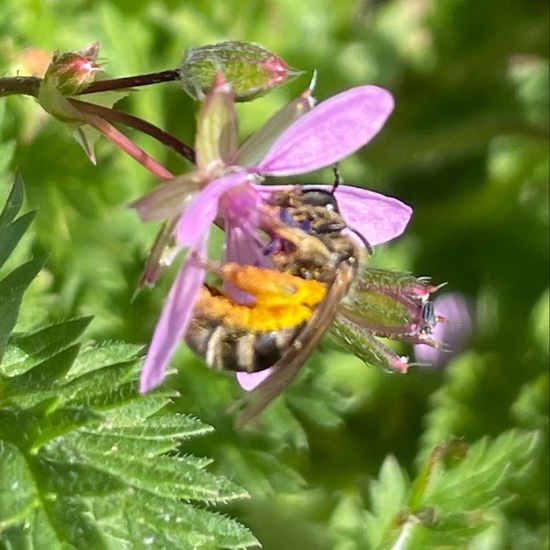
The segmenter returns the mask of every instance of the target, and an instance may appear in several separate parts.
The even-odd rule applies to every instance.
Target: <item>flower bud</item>
[[[55,89],[65,96],[76,95],[93,81],[96,73],[100,70],[100,66],[96,63],[99,50],[99,42],[94,42],[81,50],[73,52],[63,53],[55,52],[51,62],[44,76],[44,84],[49,87]]]
[[[361,274],[354,288],[346,297],[339,310],[347,320],[374,336],[416,344],[426,344],[436,348],[441,345],[430,337],[434,327],[446,319],[436,314],[433,304],[429,299],[430,294],[439,288],[430,284],[426,278],[416,278],[409,274],[387,270],[366,268]]]
[[[356,356],[368,364],[377,366],[388,372],[406,373],[408,369],[408,358],[403,356],[399,356],[396,352],[375,338],[375,335],[368,329],[353,321],[344,314],[338,316],[331,327],[330,334],[338,343],[342,344]]]
[[[188,50],[179,69],[183,89],[192,97],[199,100],[203,99],[212,86],[217,73],[223,72],[225,79],[231,86],[236,101],[247,101],[262,96],[274,87],[283,83],[291,73],[285,61],[259,46],[247,43],[231,41],[210,45]]]

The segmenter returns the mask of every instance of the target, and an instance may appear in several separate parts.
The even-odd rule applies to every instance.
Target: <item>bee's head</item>
[[[306,189],[301,191],[301,193],[304,203],[310,206],[317,207],[322,207],[335,212],[339,212],[338,205],[333,190],[329,191],[318,189]]]

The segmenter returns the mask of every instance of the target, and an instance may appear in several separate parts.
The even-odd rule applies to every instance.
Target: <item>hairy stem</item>
[[[38,92],[42,79],[38,77],[8,77],[4,78],[0,78],[0,97],[12,95],[29,95],[34,97],[38,97]]]

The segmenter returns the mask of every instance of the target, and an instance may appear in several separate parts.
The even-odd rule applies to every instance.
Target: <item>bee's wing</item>
[[[273,373],[253,391],[248,395],[235,403],[230,410],[244,406],[244,408],[237,416],[235,425],[238,429],[250,421],[262,412],[282,391],[295,377],[312,351],[330,327],[336,315],[340,301],[345,297],[355,273],[354,267],[347,263],[341,263],[337,269],[335,278],[326,296],[290,347],[273,367]]]

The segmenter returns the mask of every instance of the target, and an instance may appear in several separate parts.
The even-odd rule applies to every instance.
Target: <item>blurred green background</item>
[[[376,265],[407,270],[448,283],[448,291],[463,293],[475,307],[476,319],[470,347],[443,369],[413,371],[406,377],[387,376],[326,345],[314,356],[305,386],[318,370],[314,384],[320,400],[339,391],[334,410],[317,404],[318,423],[305,414],[299,423],[280,402],[268,410],[265,434],[234,434],[222,410],[239,393],[232,380],[210,372],[182,349],[176,363],[184,368],[172,384],[183,393],[175,408],[198,415],[221,431],[184,449],[217,458],[214,467],[246,487],[255,497],[252,504],[231,509],[262,541],[265,548],[331,548],[325,530],[333,534],[338,515],[350,498],[368,505],[365,487],[387,455],[395,455],[405,471],[415,474],[415,457],[453,433],[471,443],[484,435],[495,436],[514,427],[547,431],[548,285],[548,4],[542,1],[410,0],[301,0],[117,1],[48,1],[4,0],[0,16],[0,75],[37,73],[54,50],[74,50],[98,39],[105,68],[114,77],[176,68],[186,48],[230,39],[260,43],[306,74],[261,99],[238,107],[241,136],[246,137],[277,109],[304,90],[314,69],[319,71],[315,96],[321,100],[350,87],[370,82],[388,88],[395,95],[396,109],[381,134],[363,150],[340,165],[344,181],[398,197],[415,209],[407,235],[376,252]],[[12,97],[0,100],[0,140],[13,146],[13,157],[0,158],[0,198],[5,198],[17,169],[24,175],[29,207],[39,210],[29,245],[35,255],[50,254],[48,265],[27,295],[20,322],[20,330],[77,315],[92,314],[96,317],[88,332],[89,339],[148,343],[169,284],[170,274],[152,291],[131,299],[157,227],[142,225],[125,205],[155,186],[152,176],[103,139],[97,144],[97,167],[91,164],[65,127],[50,118],[30,98]],[[196,106],[173,82],[137,92],[117,105],[193,143]],[[504,538],[508,547],[537,548],[536,534],[547,514],[547,452],[540,452],[529,481],[517,489],[517,500],[509,507]],[[189,169],[187,164],[149,138],[128,132],[138,143],[175,173]],[[332,182],[328,170],[291,181]]]

